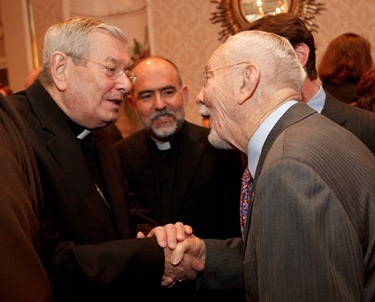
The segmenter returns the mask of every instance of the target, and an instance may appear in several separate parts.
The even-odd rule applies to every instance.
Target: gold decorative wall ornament
[[[318,27],[312,20],[313,20],[316,14],[318,14],[325,9],[325,4],[312,0],[211,0],[211,3],[217,4],[217,11],[212,13],[210,20],[213,24],[222,23],[222,29],[219,33],[219,40],[223,42],[230,36],[240,31],[245,26],[255,20],[265,15],[289,12],[297,15],[303,19],[308,27],[312,31],[317,31]]]

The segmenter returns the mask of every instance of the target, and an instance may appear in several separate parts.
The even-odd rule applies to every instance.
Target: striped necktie
[[[245,235],[247,218],[248,214],[250,197],[253,184],[253,180],[248,168],[247,166],[242,177],[241,193],[240,202],[240,220],[242,239],[244,240]]]

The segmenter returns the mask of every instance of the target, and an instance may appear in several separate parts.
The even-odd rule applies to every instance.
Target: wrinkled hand
[[[174,250],[167,248],[164,249],[165,257],[165,269],[164,274],[161,285],[169,288],[174,286],[178,281],[187,279],[188,280],[193,280],[196,278],[197,272],[203,271],[205,266],[206,253],[204,241],[197,237],[194,236],[187,238],[183,241],[178,243]]]
[[[193,231],[191,227],[187,225],[182,224],[181,222],[178,222],[174,224],[168,224],[164,226],[159,226],[152,229],[147,235],[147,237],[156,237],[158,243],[160,247],[165,248],[167,247],[172,250],[176,247],[177,243],[183,241],[187,237],[192,236]],[[137,234],[137,238],[145,238],[145,235],[140,232]]]
[[[202,257],[205,246],[203,241],[193,235],[193,231],[191,227],[180,222],[173,224],[168,224],[164,226],[159,226],[152,229],[147,235],[147,237],[155,237],[160,247],[164,248],[165,262],[165,268],[162,280],[161,285],[167,287],[173,287],[178,281],[185,280],[193,280],[197,277],[197,272],[202,271],[204,267],[204,263],[205,257]],[[145,238],[145,236],[142,232],[138,232],[137,238]],[[186,239],[191,239],[196,237],[196,241],[186,242]]]
[[[198,266],[193,262],[198,261],[190,255],[186,255],[182,261],[180,261],[179,265],[173,265],[171,261],[171,255],[173,251],[167,247],[164,249],[165,261],[165,267],[164,274],[162,280],[161,285],[169,288],[174,286],[178,282],[186,280],[194,280],[197,275],[197,271],[193,268]]]

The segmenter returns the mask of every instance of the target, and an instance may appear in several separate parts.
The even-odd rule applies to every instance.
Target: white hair
[[[244,31],[229,37],[225,43],[218,48],[218,55],[226,58],[227,64],[242,62],[251,62],[256,63],[260,67],[262,74],[262,78],[266,80],[266,83],[272,83],[272,87],[267,87],[267,89],[276,90],[287,87],[291,87],[297,91],[301,90],[302,83],[306,75],[298,59],[292,46],[288,40],[275,34],[266,32],[253,30],[254,31]]]

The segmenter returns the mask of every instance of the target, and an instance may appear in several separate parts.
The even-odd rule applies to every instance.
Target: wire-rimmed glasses
[[[105,73],[108,78],[114,80],[118,78],[124,73],[129,79],[132,84],[135,82],[136,78],[136,74],[128,68],[124,68],[121,66],[117,64],[113,63],[108,63],[106,64],[102,63],[89,59],[81,57],[70,55],[69,54],[70,57],[90,62],[97,64],[101,66],[105,69]]]
[[[251,62],[242,62],[238,63],[225,66],[220,67],[212,70],[203,71],[201,74],[204,87],[206,84],[208,79],[213,78],[214,74],[215,71],[226,68],[232,67],[243,64],[248,64]]]

